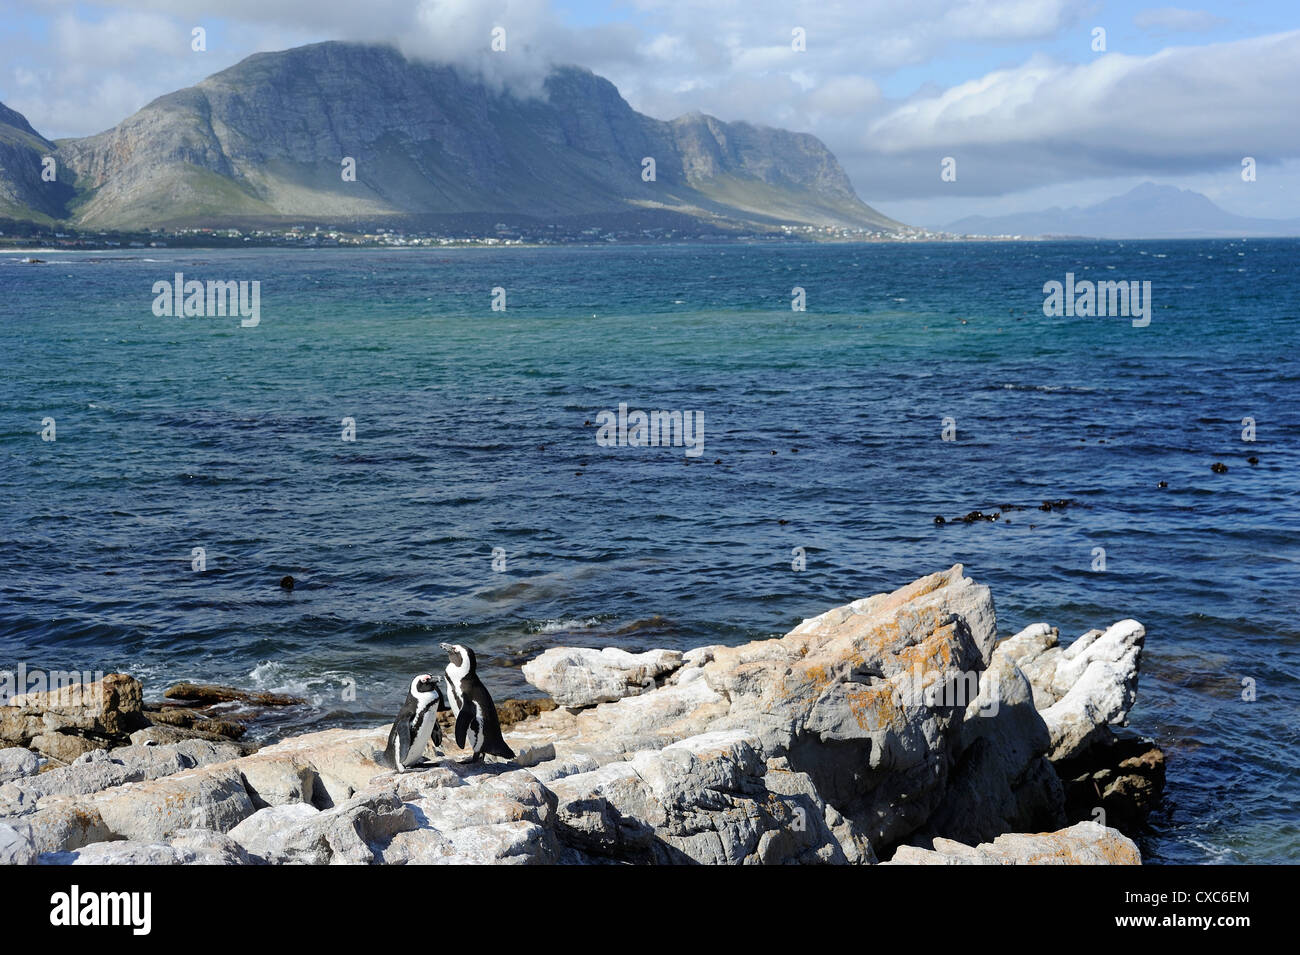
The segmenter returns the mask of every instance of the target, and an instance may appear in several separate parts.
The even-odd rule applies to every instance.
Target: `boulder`
[[[972,847],[952,840],[936,839],[931,849],[908,846],[901,846],[887,864],[906,865],[1141,865],[1140,854],[1135,844],[1121,833],[1092,822],[1081,822],[1068,828],[1048,833],[1012,833],[1001,835],[991,842]]]
[[[522,674],[527,681],[548,695],[559,705],[579,708],[638,695],[656,688],[664,676],[677,669],[682,664],[682,654],[676,651],[656,650],[635,654],[613,647],[600,649],[562,647],[549,649],[522,667]]]
[[[995,653],[988,669],[982,674],[979,695],[967,705],[953,767],[944,800],[927,822],[925,832],[967,844],[988,841],[1005,832],[1056,829],[1066,825],[1062,784],[1046,756],[1051,742],[1047,726],[1034,704],[1035,698],[1027,676],[1005,656]]]
[[[0,784],[35,775],[39,771],[41,764],[40,758],[33,752],[27,749],[19,747],[0,748]]]
[[[0,865],[21,865],[32,864],[37,861],[38,854],[29,832],[5,823],[0,823]]]
[[[231,761],[144,782],[129,783],[83,797],[52,797],[41,804],[59,799],[86,800],[82,805],[92,806],[114,837],[150,842],[161,841],[183,829],[202,828],[224,833],[255,811],[251,799],[244,787],[241,774]]]
[[[10,745],[28,747],[65,764],[92,750],[125,743],[129,733],[148,724],[142,711],[142,690],[139,681],[125,674],[109,674],[101,680],[87,683],[74,683],[44,692],[15,695],[6,706],[0,706],[0,741]]]
[[[249,864],[249,859],[240,846],[223,836],[205,830],[181,831],[169,842],[144,842],[133,840],[121,840],[95,843],[70,851],[43,854],[39,858],[39,864],[52,865],[225,865]]]
[[[1135,620],[1128,619],[1117,622],[1104,631],[1094,630],[1080,636],[1068,649],[1059,647],[1055,632],[1042,623],[1022,631],[999,646],[996,652],[1012,660],[1029,678],[1034,689],[1035,704],[1042,714],[1051,736],[1050,758],[1055,761],[1077,757],[1095,743],[1105,743],[1112,738],[1111,726],[1123,726],[1136,697],[1140,656],[1146,629]]]
[[[416,828],[418,824],[416,813],[394,794],[356,797],[329,811],[309,811],[313,807],[299,806],[270,807],[259,810],[263,818],[242,830],[236,827],[230,831],[231,838],[242,845],[253,859],[278,864],[365,864],[381,861],[382,847],[390,843],[397,833]]]
[[[319,816],[322,811],[304,802],[284,805],[270,806],[258,810],[230,829],[227,836],[247,852],[255,856],[266,857],[274,854],[273,846],[281,840],[284,832],[306,819]]]
[[[38,854],[59,852],[114,838],[114,834],[107,826],[96,808],[82,800],[65,797],[55,797],[36,810],[6,818],[4,822],[25,836]]]
[[[611,860],[662,864],[682,862],[712,864],[787,862],[844,862],[845,855],[825,822],[825,808],[806,775],[781,771],[780,785],[770,789],[764,781],[768,771],[752,740],[737,730],[691,737],[656,751],[638,752],[630,761],[610,763],[591,772],[564,777],[550,784],[557,797],[558,824],[571,861]]]
[[[406,799],[418,826],[399,832],[380,850],[385,864],[552,864],[560,861],[560,846],[555,834],[555,795],[531,774],[520,770],[491,775],[473,775],[463,778],[453,770],[437,770],[400,781],[407,788]]]

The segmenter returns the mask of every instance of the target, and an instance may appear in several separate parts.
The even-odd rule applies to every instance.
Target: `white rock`
[[[0,784],[6,783],[16,779],[33,776],[39,771],[41,761],[37,754],[23,747],[7,747],[0,750]]]
[[[284,832],[305,820],[320,816],[321,810],[303,802],[268,807],[260,809],[229,830],[228,836],[250,854],[264,857],[273,853],[273,847],[282,841]]]
[[[612,646],[599,650],[584,648],[551,648],[522,667],[523,676],[531,684],[546,693],[559,705],[579,708],[638,695],[654,689],[662,677],[682,666],[682,653],[675,651],[657,649],[636,655]]]

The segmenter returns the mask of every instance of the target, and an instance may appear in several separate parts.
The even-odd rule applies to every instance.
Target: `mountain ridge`
[[[968,235],[1072,236],[1107,239],[1279,237],[1300,236],[1300,219],[1267,219],[1238,216],[1228,212],[1200,193],[1147,181],[1126,192],[1089,206],[1053,207],[1035,212],[1016,213],[999,216],[967,216],[946,226],[951,232]]]
[[[331,42],[254,55],[189,87],[160,96],[115,126],[91,136],[48,143],[18,114],[1,106],[0,147],[10,138],[24,146],[2,168],[6,184],[40,151],[54,149],[69,195],[12,187],[11,202],[88,228],[187,227],[255,220],[304,222],[456,215],[526,215],[537,219],[661,210],[711,222],[741,225],[827,225],[873,229],[906,229],[860,201],[834,155],[814,136],[693,113],[663,121],[636,113],[611,82],[581,67],[557,67],[547,75],[537,98],[492,88],[452,67],[408,59],[391,47]],[[345,156],[356,161],[356,181],[344,181],[340,169]],[[655,159],[655,181],[642,181],[642,158]]]

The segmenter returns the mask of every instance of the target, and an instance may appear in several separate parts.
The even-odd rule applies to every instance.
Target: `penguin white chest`
[[[453,681],[449,676],[444,679],[445,696],[447,704],[451,712],[453,719],[458,715],[462,703],[459,691],[458,681]]]
[[[478,701],[467,704],[473,707],[472,714],[466,737],[466,748],[474,752],[478,752],[482,741],[482,728],[484,724],[484,716],[482,708]]]
[[[413,733],[409,750],[402,761],[407,766],[418,764],[424,757],[425,751],[432,736],[436,721],[436,714],[434,706],[431,702],[421,708],[412,722]]]
[[[417,764],[423,758],[428,744],[431,738],[436,721],[436,714],[431,703],[418,712],[415,722],[419,724],[413,736],[410,749],[403,762],[409,765]]]

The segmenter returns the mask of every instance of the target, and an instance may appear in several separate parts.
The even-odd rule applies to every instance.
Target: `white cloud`
[[[1223,167],[1249,154],[1272,161],[1300,155],[1300,127],[1290,118],[1300,114],[1300,84],[1296,84],[1300,52],[1300,31],[1201,47],[1172,48],[1144,57],[1111,53],[1082,65],[1064,64],[1040,56],[1019,67],[1000,71],[899,105],[877,119],[859,140],[859,152],[872,172],[912,195],[979,192],[996,193],[1012,188],[1105,174],[1185,172]],[[944,154],[958,158],[958,184],[944,184],[931,169]]]

